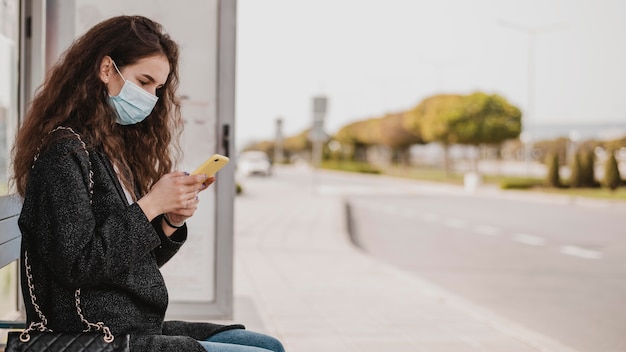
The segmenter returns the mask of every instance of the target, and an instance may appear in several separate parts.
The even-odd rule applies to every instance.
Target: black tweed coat
[[[27,249],[34,280],[37,303],[48,319],[48,327],[56,331],[81,331],[85,328],[76,312],[74,294],[76,288],[81,288],[81,306],[86,319],[91,322],[104,322],[114,334],[131,334],[131,351],[191,351],[206,352],[198,342],[222,330],[245,327],[241,325],[223,325],[174,321],[163,322],[168,302],[168,292],[159,269],[180,249],[187,237],[187,227],[181,228],[169,238],[162,232],[160,216],[150,222],[136,203],[129,205],[110,162],[102,152],[93,150],[87,155],[79,139],[68,130],[59,130],[48,136],[57,140],[39,154],[29,177],[19,222],[22,235],[22,264]],[[22,288],[28,323],[39,320],[30,298],[25,273],[22,267]],[[93,172],[93,197],[90,203],[89,180],[90,168]]]

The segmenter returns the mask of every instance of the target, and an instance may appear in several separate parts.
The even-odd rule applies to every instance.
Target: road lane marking
[[[463,220],[455,218],[449,218],[445,220],[444,225],[451,228],[461,229],[466,228],[466,222]]]
[[[592,250],[583,248],[577,246],[570,245],[566,246],[562,246],[559,251],[563,254],[582,258],[587,259],[599,259],[603,257],[603,253],[599,251]]]
[[[479,234],[489,236],[494,236],[498,235],[500,231],[499,228],[493,226],[487,225],[478,225],[473,228],[473,231]]]
[[[440,218],[438,215],[430,213],[425,213],[420,215],[421,219],[426,222],[435,222],[439,220]]]
[[[541,246],[545,245],[545,239],[541,237],[525,234],[518,234],[513,236],[513,240],[520,243],[533,246]]]

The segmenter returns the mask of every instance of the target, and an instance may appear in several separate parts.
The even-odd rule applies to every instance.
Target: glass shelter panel
[[[10,173],[9,166],[9,157],[19,113],[18,105],[19,55],[19,2],[16,0],[3,0],[0,4],[0,195],[5,195],[9,193],[8,186],[8,181]]]
[[[0,4],[0,195],[9,194],[8,183],[10,173],[9,164],[11,147],[18,119],[19,108],[18,110],[19,50],[19,4],[17,0],[3,0]],[[17,292],[17,267],[15,262],[0,268],[0,320],[10,320],[16,318],[18,309]],[[0,246],[8,239],[3,235],[0,239]]]

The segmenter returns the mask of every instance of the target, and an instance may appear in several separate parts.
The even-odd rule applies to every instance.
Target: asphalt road
[[[386,178],[351,177],[338,175],[319,175],[314,183],[319,191],[345,194],[351,210],[353,228],[359,245],[367,252],[384,259],[494,312],[582,352],[611,352],[626,351],[626,207],[594,202],[581,205],[555,200],[502,197],[492,194],[470,194],[450,188],[442,188]]]

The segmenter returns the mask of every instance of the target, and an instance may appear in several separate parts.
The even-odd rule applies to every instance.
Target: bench
[[[21,206],[20,199],[13,195],[0,196],[0,269],[11,263],[19,259],[20,253],[21,234],[17,222]],[[0,321],[0,329],[21,329],[25,328],[25,321]]]

